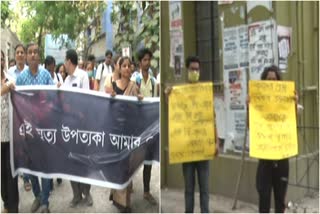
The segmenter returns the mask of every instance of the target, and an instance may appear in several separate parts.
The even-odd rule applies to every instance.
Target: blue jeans
[[[38,177],[33,175],[28,175],[31,181],[32,185],[32,190],[35,197],[40,199],[40,204],[49,206],[49,201],[48,201],[51,188],[51,179],[41,178],[41,181],[42,191],[40,190],[40,186]]]
[[[197,171],[198,179],[200,194],[200,203],[201,213],[209,213],[209,161],[197,161],[195,162],[183,163],[182,168],[183,166],[183,172],[185,184],[185,212],[188,213],[193,213],[194,207],[194,199],[195,177],[195,171]]]

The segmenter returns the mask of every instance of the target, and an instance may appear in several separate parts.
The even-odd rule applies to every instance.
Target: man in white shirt
[[[105,62],[100,64],[97,69],[96,75],[95,77],[94,90],[99,91],[105,92],[104,84],[105,80],[108,75],[112,73],[111,58],[112,60],[112,51],[108,50],[107,50],[105,54]]]
[[[15,48],[15,55],[16,65],[11,67],[10,68],[7,73],[8,73],[15,81],[18,77],[23,71],[28,69],[28,66],[24,63],[26,63],[26,49],[23,44],[18,44]]]
[[[87,73],[81,69],[78,68],[78,57],[76,51],[72,49],[71,49],[66,52],[65,67],[68,74],[68,75],[63,84],[62,87],[74,87],[89,90],[89,81]],[[74,207],[78,205],[82,200],[82,195],[84,195],[84,201],[87,206],[92,206],[93,204],[92,195],[91,197],[90,191],[91,185],[73,181],[71,181],[71,185],[73,192],[73,198],[71,202],[70,203],[70,207]]]
[[[79,68],[78,68],[77,64],[78,58],[77,54],[75,50],[71,49],[72,50],[68,50],[66,54],[65,67],[68,74],[68,76],[66,78],[62,87],[75,87],[83,89],[90,89],[89,86],[89,81],[87,72]]]

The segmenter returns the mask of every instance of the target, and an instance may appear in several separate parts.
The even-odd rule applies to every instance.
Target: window
[[[219,66],[220,62],[219,53],[219,23],[218,6],[217,2],[204,1],[202,2],[196,2],[196,39],[197,55],[199,56],[201,63],[201,80],[212,80],[215,82],[222,81],[222,78],[219,71],[220,71]]]

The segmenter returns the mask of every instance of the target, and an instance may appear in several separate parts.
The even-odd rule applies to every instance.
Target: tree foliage
[[[129,45],[135,53],[141,41],[147,49],[148,47],[153,53],[153,59],[151,63],[152,67],[157,68],[159,64],[160,50],[159,36],[160,18],[160,6],[159,1],[130,1],[126,2],[120,1],[115,1],[113,4],[113,10],[111,18],[113,23],[117,23],[117,31],[115,35],[114,44],[114,49],[120,53],[122,47]],[[139,19],[138,8],[141,8],[142,14],[140,17],[140,22],[138,22]]]
[[[60,35],[67,34],[69,39],[74,40],[78,37],[81,32],[85,30],[91,20],[92,20],[105,9],[105,5],[103,1],[22,1],[22,7],[26,9],[27,18],[21,22],[21,29],[19,33],[21,40],[25,43],[32,41],[37,42],[43,52],[44,36],[49,33],[52,34],[54,39],[61,39]]]
[[[13,15],[13,13],[10,9],[9,6],[10,2],[8,1],[1,1],[1,27],[3,28],[8,26],[9,25]]]

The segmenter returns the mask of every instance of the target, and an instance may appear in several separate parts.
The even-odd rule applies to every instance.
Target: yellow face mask
[[[188,73],[188,81],[192,83],[195,83],[199,81],[199,77],[200,75],[199,71],[195,70],[189,70]]]

